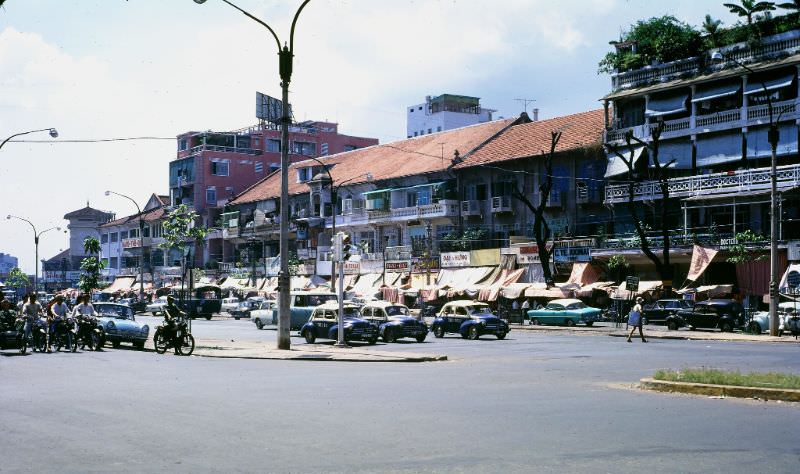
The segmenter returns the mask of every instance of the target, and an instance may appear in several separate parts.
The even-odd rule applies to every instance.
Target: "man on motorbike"
[[[64,301],[64,297],[61,295],[57,295],[54,299],[54,303],[50,306],[51,320],[49,331],[49,336],[51,341],[55,338],[57,329],[60,324],[66,324],[69,311],[69,307]]]
[[[173,296],[169,295],[167,298],[167,303],[164,309],[164,323],[165,333],[168,341],[172,341],[177,330],[177,323],[180,318],[185,318],[186,314],[175,305]],[[179,356],[178,343],[174,344],[174,353]]]
[[[75,306],[73,310],[73,317],[76,317],[80,315],[85,315],[94,316],[95,312],[94,308],[91,304],[89,294],[85,294],[78,298],[80,303]]]
[[[33,328],[36,322],[40,316],[43,316],[42,305],[36,301],[37,297],[36,293],[30,293],[26,298],[26,302],[23,306],[21,312],[25,320],[24,331],[24,336],[26,341],[30,339]],[[48,351],[49,353],[49,346]]]

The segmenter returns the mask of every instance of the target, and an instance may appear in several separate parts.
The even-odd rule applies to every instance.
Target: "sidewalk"
[[[682,329],[675,331],[671,331],[662,326],[644,326],[644,332],[647,339],[701,340],[768,343],[800,343],[800,341],[789,335],[785,335],[781,337],[774,337],[767,334],[757,335],[739,332],[730,333],[711,330],[694,330]],[[595,325],[591,327],[581,326],[568,327],[564,326],[553,326],[511,325],[511,331],[529,331],[562,332],[581,334],[606,335],[613,337],[627,337],[628,331],[624,324],[618,328],[613,326],[613,323],[604,323],[609,325]],[[634,334],[634,338],[638,338],[638,331]]]
[[[438,354],[412,353],[372,350],[360,346],[341,348],[325,344],[292,344],[291,350],[278,350],[274,346],[261,343],[243,342],[234,342],[219,340],[204,339],[197,341],[193,356],[217,358],[288,360],[356,362],[422,362],[443,361],[447,360],[447,356]]]

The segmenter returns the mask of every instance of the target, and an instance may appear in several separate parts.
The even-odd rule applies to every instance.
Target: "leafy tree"
[[[673,16],[667,15],[660,17],[654,17],[647,20],[641,20],[631,26],[629,30],[621,35],[621,42],[611,42],[617,46],[617,51],[608,53],[599,64],[599,73],[610,73],[616,70],[624,70],[640,68],[653,62],[668,62],[696,55],[701,51],[702,39],[700,32],[690,25],[679,21]]]
[[[84,293],[89,294],[95,289],[99,287],[100,272],[105,266],[104,262],[100,260],[98,256],[101,250],[100,243],[96,237],[87,237],[84,241],[84,250],[86,255],[92,255],[82,260],[80,267],[83,271],[78,282],[78,286]]]
[[[630,268],[630,264],[627,260],[624,255],[618,254],[614,254],[609,260],[607,264],[609,271],[609,273],[613,273],[616,277],[614,282],[619,282],[622,280],[622,276],[623,272]]]
[[[764,252],[763,247],[768,241],[767,237],[755,233],[750,230],[737,233],[735,237],[737,243],[729,248],[729,256],[725,261],[736,264],[759,261],[767,259],[768,255]]]
[[[718,38],[718,32],[722,21],[717,19],[713,19],[710,14],[706,14],[702,27],[703,31],[708,35],[709,42],[711,47],[716,47],[719,45]]]
[[[186,249],[192,247],[197,248],[202,246],[208,232],[207,228],[195,225],[199,217],[197,213],[189,209],[187,205],[181,204],[170,212],[163,223],[163,228],[162,237],[165,241],[158,246],[167,251],[174,249],[179,251],[183,268],[182,275],[182,281],[184,280],[186,263]]]
[[[741,4],[725,3],[722,5],[728,8],[730,12],[747,19],[747,25],[752,25],[753,21],[753,15],[760,12],[767,12],[775,10],[775,2],[761,1],[757,2],[754,0],[740,0]]]
[[[17,290],[21,288],[26,288],[30,285],[30,281],[27,275],[23,272],[17,267],[11,269],[6,280],[6,285]]]

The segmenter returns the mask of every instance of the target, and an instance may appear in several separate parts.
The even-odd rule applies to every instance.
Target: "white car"
[[[159,297],[151,303],[146,306],[145,312],[150,312],[154,316],[164,313],[164,308],[167,304],[167,295]]]
[[[276,308],[275,300],[267,300],[259,303],[257,307],[256,307],[250,311],[250,318],[255,324],[259,331],[265,327],[277,327],[277,312],[273,310]]]
[[[235,297],[230,297],[222,299],[221,311],[224,312],[230,313],[238,308],[240,302],[239,298]]]

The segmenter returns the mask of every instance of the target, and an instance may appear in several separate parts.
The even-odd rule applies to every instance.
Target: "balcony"
[[[369,215],[366,209],[362,208],[358,209],[352,209],[346,214],[336,215],[336,224],[337,228],[351,226],[367,224],[369,220]],[[325,228],[332,228],[333,222],[333,218],[329,216],[325,218]]]
[[[498,196],[492,198],[492,202],[491,211],[494,213],[498,213],[511,212],[513,211],[511,203],[511,196]]]
[[[617,92],[669,81],[696,76],[702,73],[708,73],[730,68],[738,67],[732,59],[746,64],[793,55],[800,52],[800,30],[791,31],[763,38],[760,45],[752,47],[744,43],[731,44],[718,50],[731,59],[723,63],[704,68],[702,62],[697,56],[668,63],[654,65],[635,70],[612,74],[612,91]],[[712,50],[705,53],[708,57],[716,50]]]
[[[682,198],[702,195],[706,196],[721,195],[738,192],[765,190],[767,191],[771,188],[770,168],[752,169],[670,179],[668,186],[670,198]],[[777,167],[777,188],[779,192],[788,190],[794,187],[800,186],[800,164]],[[634,201],[649,201],[660,200],[662,196],[658,182],[650,181],[634,185]],[[629,198],[628,185],[622,184],[605,186],[605,204],[614,204],[627,202]]]
[[[484,211],[484,200],[469,200],[461,202],[461,215],[465,217],[472,216],[481,216]]]
[[[204,151],[224,152],[229,153],[234,153],[250,155],[260,155],[263,153],[262,150],[258,149],[235,147],[222,146],[214,145],[208,145],[205,144],[193,147],[189,150],[190,154],[195,154]]]
[[[661,139],[668,139],[716,131],[735,129],[743,127],[769,124],[769,115],[768,104],[751,106],[747,108],[746,120],[742,120],[742,112],[740,108],[715,113],[707,115],[698,115],[694,116],[695,126],[691,126],[692,117],[688,117],[665,121]],[[633,136],[641,140],[650,140],[652,131],[657,127],[657,124],[643,125],[609,130],[605,132],[605,143],[623,144],[626,133],[632,132]],[[773,118],[783,123],[798,120],[797,107],[797,100],[792,99],[785,101],[773,103]]]
[[[459,202],[455,200],[442,200],[437,203],[420,205],[409,207],[393,209],[390,212],[390,219],[393,221],[400,221],[426,219],[441,217],[453,217],[459,215]]]

